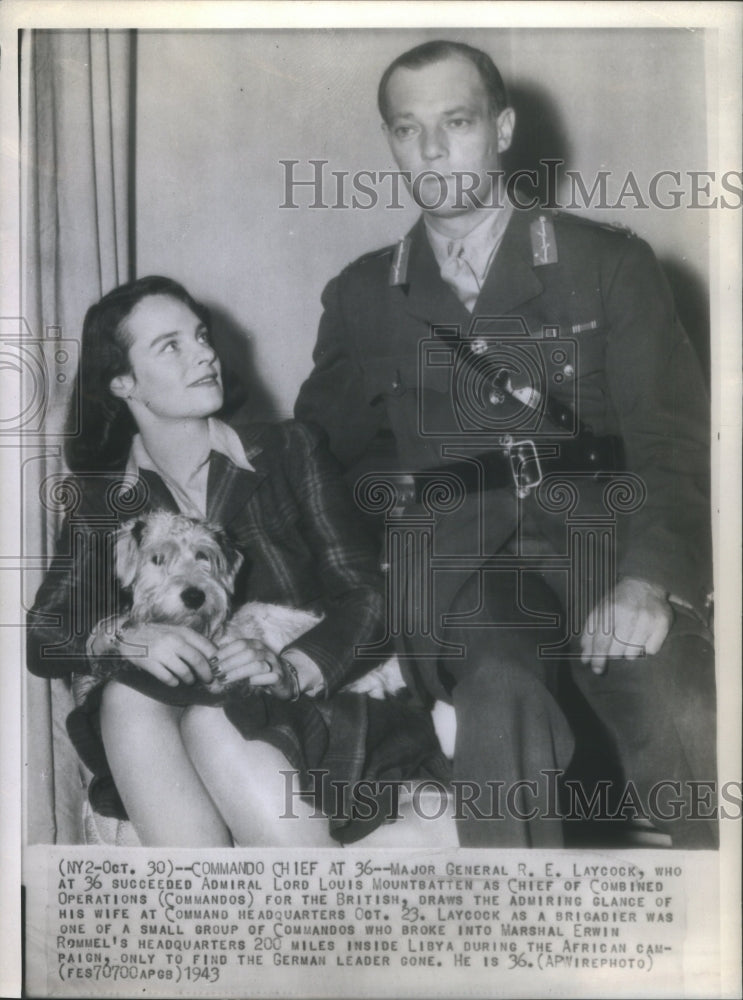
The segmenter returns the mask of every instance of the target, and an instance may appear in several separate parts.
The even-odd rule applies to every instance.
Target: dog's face
[[[117,533],[115,550],[117,576],[122,586],[132,590],[131,620],[138,622],[163,622],[186,625],[205,635],[212,635],[224,622],[228,614],[236,575],[244,558],[232,545],[223,532],[195,519],[166,512],[155,512],[142,518],[128,522]]]

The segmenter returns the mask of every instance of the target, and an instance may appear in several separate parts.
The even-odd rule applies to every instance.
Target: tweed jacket
[[[534,242],[535,225],[543,225],[546,215],[515,210],[471,316],[442,280],[421,219],[410,232],[407,272],[397,285],[390,282],[393,246],[360,258],[329,283],[323,294],[324,311],[314,354],[314,369],[301,388],[294,412],[298,418],[321,426],[352,481],[361,470],[395,467],[406,472],[430,469],[452,459],[463,441],[472,453],[492,447],[493,436],[473,434],[478,419],[464,431],[456,411],[457,373],[451,359],[430,364],[424,351],[438,337],[447,349],[447,339],[510,331],[538,361],[549,396],[569,406],[587,428],[598,436],[615,436],[623,445],[624,469],[641,483],[642,501],[627,517],[617,516],[617,573],[659,583],[667,592],[701,610],[711,589],[708,397],[698,361],[677,316],[668,284],[649,246],[632,234],[566,214],[546,214],[555,251],[542,256]],[[565,513],[555,518],[538,493],[522,504],[514,501],[513,490],[501,487],[484,496],[484,546],[467,540],[481,514],[463,509],[449,518],[438,539],[439,551],[463,554],[478,545],[485,557],[497,553],[520,525],[532,534],[549,536],[553,552],[565,545]],[[602,505],[605,483],[584,481],[580,482],[580,514],[607,513]],[[549,426],[540,426],[525,435],[549,442]],[[383,444],[393,442],[393,455]]]
[[[448,780],[448,764],[438,745],[430,715],[404,698],[376,701],[363,695],[337,691],[345,682],[375,666],[374,657],[356,658],[355,649],[383,638],[383,598],[376,543],[364,528],[336,464],[317,432],[298,422],[236,427],[253,471],[240,468],[219,452],[211,452],[207,490],[207,518],[226,529],[246,558],[236,584],[236,601],[257,600],[320,610],[326,617],[291,645],[316,661],[325,679],[325,695],[284,702],[266,694],[213,696],[204,685],[167,686],[119,657],[107,657],[105,666],[86,657],[86,647],[92,628],[103,619],[126,610],[127,598],[113,580],[113,536],[118,522],[151,509],[176,509],[175,502],[157,474],[143,469],[134,485],[122,482],[122,473],[81,475],[69,479],[56,495],[70,507],[51,566],[39,590],[28,620],[27,665],[33,674],[49,677],[97,673],[74,688],[85,693],[67,719],[68,734],[92,776],[87,793],[95,810],[103,815],[127,818],[104,753],[98,713],[103,686],[113,666],[122,682],[167,704],[218,703],[244,738],[265,740],[279,749],[298,772],[300,784],[330,816],[330,833],[342,843],[357,840],[383,821],[388,810],[380,790],[380,808],[360,815],[338,808],[336,789],[349,790],[359,782],[391,782],[419,777]]]
[[[364,532],[336,465],[314,431],[297,422],[236,428],[254,471],[238,468],[224,454],[212,452],[207,489],[207,519],[225,528],[247,559],[236,584],[236,602],[252,599],[320,610],[326,615],[320,623],[291,645],[310,656],[322,670],[328,697],[349,679],[355,665],[354,648],[379,639],[383,614],[382,580],[373,544]],[[76,507],[66,517],[56,555],[29,614],[28,665],[33,674],[50,677],[89,672],[92,666],[85,654],[87,640],[95,623],[126,608],[126,598],[112,582],[111,542],[116,521],[111,504],[121,473],[108,476],[81,475],[67,483],[68,493],[76,498]],[[154,508],[177,510],[174,500],[156,473],[142,469],[140,503],[130,500],[126,517]],[[143,672],[138,672],[132,686],[172,701],[174,691]],[[194,690],[182,685],[176,691],[185,700],[200,697]],[[364,669],[370,669],[374,661],[364,660]]]

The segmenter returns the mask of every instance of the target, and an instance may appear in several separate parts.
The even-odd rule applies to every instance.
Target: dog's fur
[[[159,511],[128,522],[118,531],[115,545],[116,573],[122,587],[131,591],[132,602],[129,620],[133,623],[168,623],[188,626],[216,642],[240,637],[258,639],[276,654],[316,624],[321,617],[303,610],[251,601],[230,614],[236,576],[243,564],[243,556],[230,542],[225,532],[202,521],[182,515]],[[349,684],[342,689],[382,698],[405,686],[397,662],[393,658]],[[217,694],[221,689],[217,677],[208,689]],[[240,684],[247,691],[251,686]]]

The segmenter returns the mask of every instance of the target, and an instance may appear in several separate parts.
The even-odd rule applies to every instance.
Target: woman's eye
[[[198,342],[203,343],[210,343],[211,339],[210,335],[208,331],[204,330],[205,331],[200,331],[197,335]]]
[[[171,340],[164,343],[162,349],[162,353],[175,351],[177,348],[177,344],[175,340]]]
[[[164,555],[157,553],[152,555],[151,560],[152,563],[158,566],[162,565],[164,562]]]
[[[195,560],[200,561],[209,561],[208,555],[200,550],[195,553]]]

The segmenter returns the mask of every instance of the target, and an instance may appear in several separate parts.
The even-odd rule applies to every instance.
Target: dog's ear
[[[139,549],[146,523],[140,519],[132,519],[124,524],[117,532],[115,538],[115,549],[116,575],[122,586],[126,588],[130,586],[134,580],[137,570]]]
[[[130,521],[132,537],[138,547],[141,545],[143,535],[145,526],[145,522],[142,518],[131,522]]]
[[[233,582],[244,561],[244,557],[232,541],[227,532],[222,529],[218,529],[215,534],[216,538],[225,561],[225,575]]]

